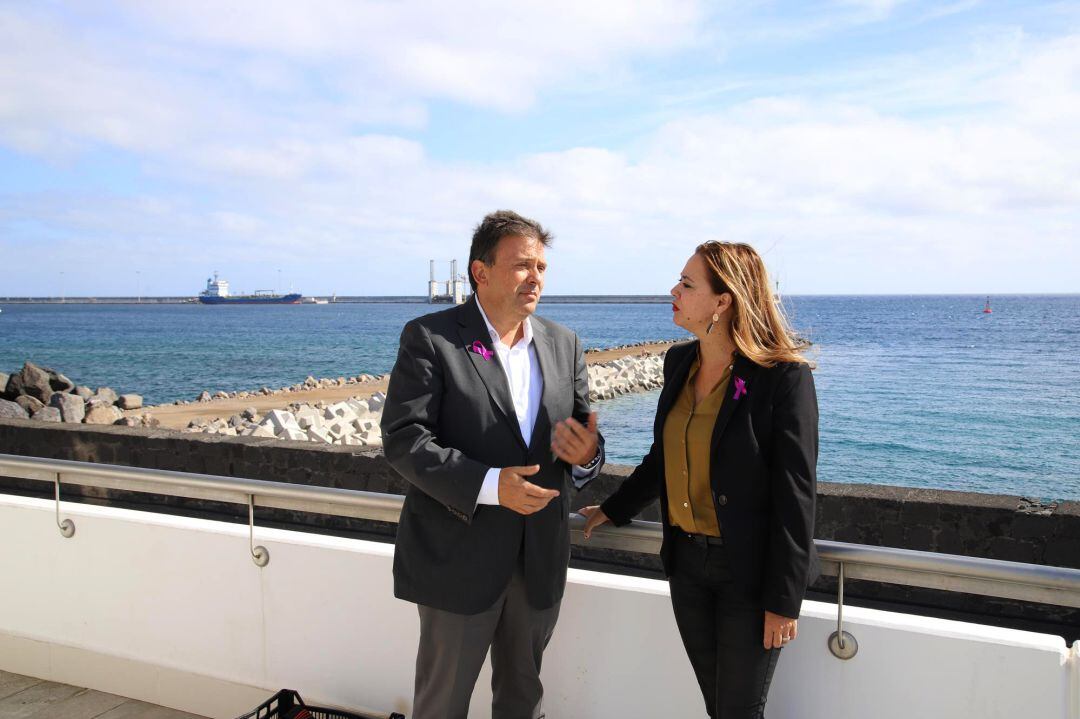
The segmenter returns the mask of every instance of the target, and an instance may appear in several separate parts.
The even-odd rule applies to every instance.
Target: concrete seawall
[[[817,538],[1076,568],[1080,568],[1080,501],[1045,508],[1019,497],[872,485],[820,482],[816,534]],[[378,450],[261,438],[182,433],[173,430],[41,423],[25,420],[0,420],[0,453],[242,477],[399,494],[406,490],[405,482],[394,473]],[[956,618],[977,615],[985,622],[1063,634],[1069,640],[1080,638],[1080,610],[863,582],[850,582],[845,590],[850,601],[873,606],[903,607],[904,611]],[[101,489],[69,487],[63,489],[64,499],[246,522],[246,510],[234,505]],[[274,510],[258,510],[259,524],[367,538],[392,539],[396,527],[390,524]],[[660,576],[657,557],[575,547],[575,565],[644,576]],[[575,508],[603,500],[633,468],[609,464],[600,477],[574,499]],[[38,482],[0,477],[0,492],[52,497],[52,486]],[[813,587],[823,599],[834,591],[836,581],[826,578]],[[643,519],[658,520],[655,505],[642,514]]]

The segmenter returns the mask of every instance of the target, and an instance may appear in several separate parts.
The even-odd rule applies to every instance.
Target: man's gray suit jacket
[[[589,413],[587,368],[578,336],[563,326],[536,316],[531,318],[536,354],[543,379],[542,400],[531,437],[522,437],[504,372],[493,350],[488,358],[470,349],[477,342],[490,351],[494,348],[475,296],[464,304],[412,320],[402,330],[398,356],[391,375],[381,422],[385,454],[392,467],[410,482],[398,527],[394,565],[395,597],[459,614],[476,614],[492,606],[507,585],[521,554],[529,602],[536,610],[551,607],[562,598],[569,557],[570,465],[553,457],[550,447],[553,424],[570,416],[585,424]],[[561,494],[541,510],[527,517],[497,505],[476,504],[487,469],[539,464],[539,473],[527,479],[541,487],[558,489]]]

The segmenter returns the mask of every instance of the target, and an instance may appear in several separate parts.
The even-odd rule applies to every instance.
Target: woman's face
[[[674,323],[698,336],[704,335],[714,313],[723,315],[730,303],[726,301],[729,295],[715,295],[707,278],[707,269],[704,261],[696,252],[686,263],[678,281],[670,292],[673,298],[672,306]]]

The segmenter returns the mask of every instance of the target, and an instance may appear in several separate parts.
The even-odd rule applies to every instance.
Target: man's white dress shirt
[[[479,300],[477,305],[488,329],[492,344],[508,382],[516,416],[522,436],[527,443],[531,440],[533,430],[542,399],[543,381],[539,362],[537,358],[530,318],[523,320],[523,337],[512,347],[508,347],[490,322]],[[492,468],[487,471],[477,499],[478,504],[499,505],[498,493],[500,468]],[[597,475],[600,469],[599,464],[588,471],[576,465],[571,468],[575,484],[579,488]],[[551,437],[538,439],[550,443]]]

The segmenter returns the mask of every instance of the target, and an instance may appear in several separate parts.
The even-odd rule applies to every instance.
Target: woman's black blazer
[[[747,598],[761,602],[763,608],[783,616],[797,618],[807,585],[816,580],[819,566],[813,539],[816,493],[816,465],[818,449],[818,410],[813,378],[808,364],[784,363],[765,368],[738,354],[712,436],[710,467],[713,501],[733,579]],[[625,524],[659,496],[664,538],[661,554],[666,574],[671,575],[672,528],[669,524],[663,454],[663,430],[666,417],[684,386],[699,346],[696,340],[671,347],[664,362],[665,385],[658,402],[652,447],[641,463],[601,508],[616,526]]]

